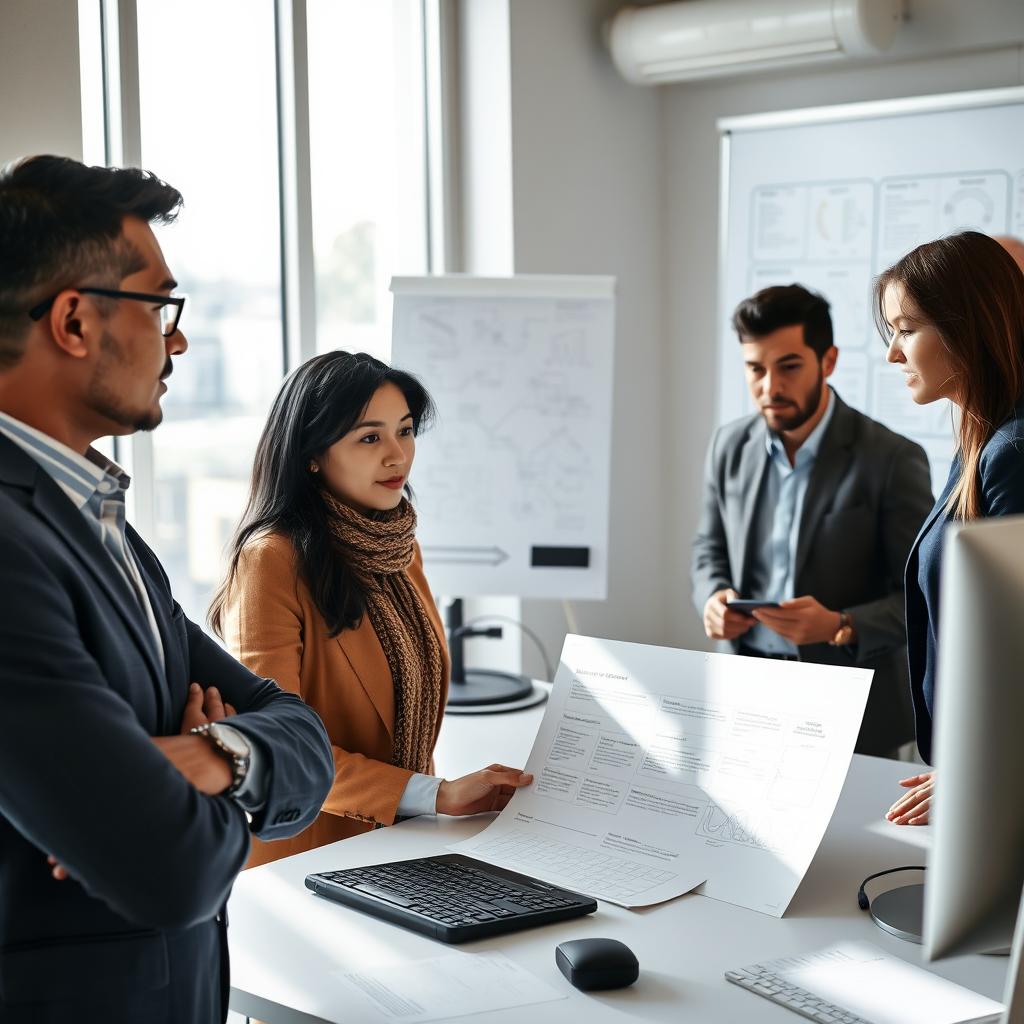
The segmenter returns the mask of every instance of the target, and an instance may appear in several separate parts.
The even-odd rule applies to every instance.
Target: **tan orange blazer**
[[[255,839],[247,868],[337,841],[394,822],[399,801],[412,772],[392,764],[395,705],[392,676],[383,649],[367,615],[358,626],[332,638],[297,569],[295,549],[286,537],[274,533],[250,542],[243,550],[225,609],[224,639],[232,654],[258,675],[274,679],[282,688],[296,693],[320,714],[333,745],[336,778],[321,813],[311,826],[291,839],[266,843]],[[418,545],[407,575],[422,597],[445,657],[442,699],[436,710],[435,744],[442,720],[450,668],[442,624],[423,572]]]

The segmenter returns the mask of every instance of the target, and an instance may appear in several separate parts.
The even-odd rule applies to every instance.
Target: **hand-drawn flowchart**
[[[613,280],[606,278],[535,278],[481,279],[441,277],[395,279],[393,363],[418,375],[437,402],[438,422],[419,442],[412,480],[419,516],[419,538],[434,591],[459,596],[502,594],[535,597],[603,598],[605,594],[614,317]]]

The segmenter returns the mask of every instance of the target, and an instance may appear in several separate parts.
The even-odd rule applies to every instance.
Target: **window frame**
[[[278,154],[283,375],[317,353],[317,312],[312,199],[306,0],[274,0]],[[83,130],[90,133],[88,159],[112,166],[142,166],[142,147],[137,0],[78,0],[83,59]],[[418,0],[421,33],[424,48],[423,79],[424,108],[422,170],[427,187],[425,210],[426,263],[429,274],[443,272],[457,267],[454,187],[457,158],[453,131],[455,102],[454,69],[455,0]],[[138,432],[114,441],[114,457],[133,478],[126,512],[141,536],[152,539],[157,535],[156,468],[152,433]],[[85,76],[96,71],[96,50],[102,74],[102,155],[96,125],[97,83],[86,86]]]

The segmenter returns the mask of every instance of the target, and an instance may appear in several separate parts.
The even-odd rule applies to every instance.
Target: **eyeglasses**
[[[186,296],[173,296],[91,287],[73,289],[84,294],[92,294],[112,298],[149,302],[159,306],[161,330],[164,337],[170,337],[176,332],[185,301]],[[38,321],[49,310],[58,296],[54,296],[37,305],[27,312],[31,320]]]

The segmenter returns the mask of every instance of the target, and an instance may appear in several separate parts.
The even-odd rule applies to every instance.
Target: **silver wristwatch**
[[[202,724],[191,729],[190,734],[204,736],[218,752],[228,760],[232,773],[232,784],[226,791],[226,795],[233,795],[240,789],[248,775],[251,758],[251,747],[241,732],[230,726],[215,722]]]

